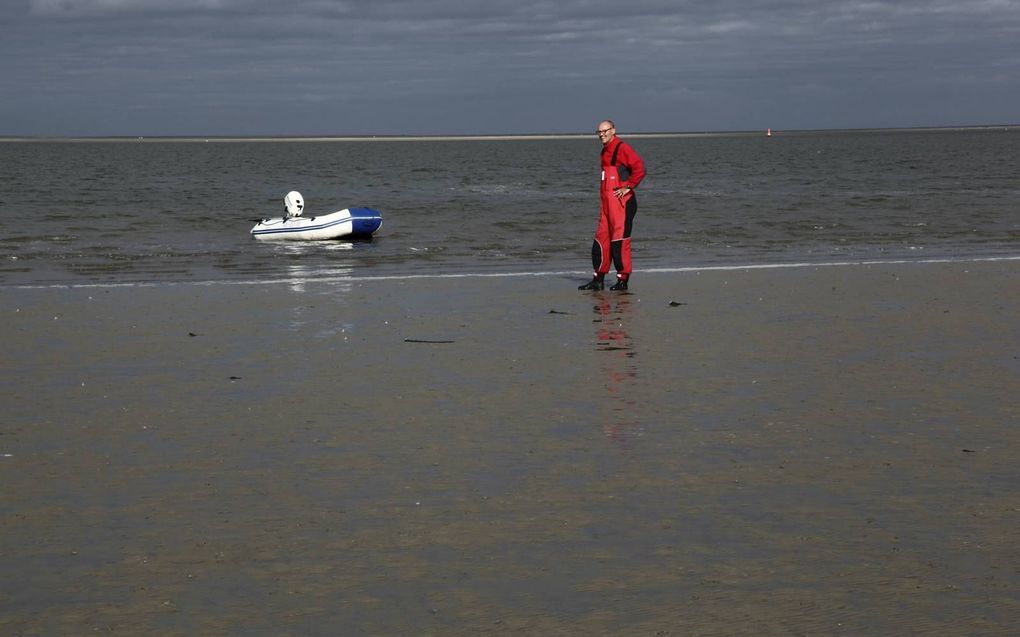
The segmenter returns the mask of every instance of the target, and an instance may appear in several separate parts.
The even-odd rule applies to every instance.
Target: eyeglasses
[[[611,126],[610,128],[604,129],[597,129],[596,134],[600,136],[608,133],[614,129]]]

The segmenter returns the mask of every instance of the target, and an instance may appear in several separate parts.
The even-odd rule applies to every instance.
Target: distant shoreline
[[[49,142],[72,143],[78,142],[157,143],[181,142],[330,142],[417,141],[512,141],[586,139],[593,136],[587,133],[548,133],[544,134],[447,135],[373,135],[299,136],[68,136],[0,136],[0,143],[21,142]],[[881,133],[988,131],[1020,131],[1020,124],[1001,125],[950,126],[940,127],[832,129],[800,129],[771,131],[774,137],[822,134]],[[768,132],[761,130],[742,131],[664,132],[628,132],[622,136],[630,138],[688,138],[711,137],[753,137],[766,136]]]

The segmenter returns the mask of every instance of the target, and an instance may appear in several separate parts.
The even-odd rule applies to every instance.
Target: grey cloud
[[[754,2],[564,0],[556,3],[531,1],[395,0],[332,2],[322,0],[34,0],[0,42],[0,90],[16,97],[0,103],[0,134],[153,133],[248,134],[529,132],[587,130],[595,112],[633,113],[633,126],[644,130],[746,128],[770,124],[789,127],[979,123],[1016,116],[1017,90],[1007,79],[1020,72],[1016,42],[1020,25],[1020,3],[1013,0],[868,2],[777,0]],[[335,130],[338,111],[347,129]]]

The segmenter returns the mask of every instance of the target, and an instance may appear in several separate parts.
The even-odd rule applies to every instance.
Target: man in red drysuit
[[[643,161],[633,148],[616,136],[614,123],[609,119],[599,123],[596,132],[603,146],[601,153],[602,178],[600,188],[601,212],[592,248],[593,280],[578,288],[582,290],[604,290],[604,277],[609,271],[611,261],[617,271],[617,281],[610,289],[616,291],[627,290],[632,269],[631,262],[631,231],[637,208],[637,201],[634,190],[646,175]]]

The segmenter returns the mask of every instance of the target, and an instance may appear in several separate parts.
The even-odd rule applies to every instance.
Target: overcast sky
[[[1020,123],[1020,0],[612,0],[0,0],[0,135],[243,135],[496,134],[590,132],[604,116],[615,119],[621,132],[940,126]]]

